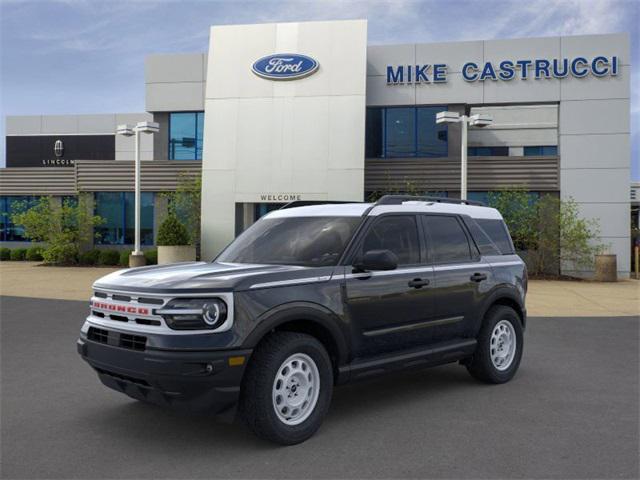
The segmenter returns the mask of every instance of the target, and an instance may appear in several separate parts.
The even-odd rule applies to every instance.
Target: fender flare
[[[245,341],[246,348],[255,348],[260,341],[271,331],[286,323],[294,321],[307,321],[317,325],[330,334],[336,349],[338,365],[347,363],[350,352],[350,343],[347,336],[341,327],[342,322],[336,314],[322,305],[310,302],[289,302],[272,308],[258,317],[255,322],[256,326],[247,337]]]
[[[483,304],[481,319],[484,319],[487,312],[495,303],[499,303],[500,300],[505,299],[516,304],[518,308],[517,312],[521,319],[523,330],[526,326],[526,311],[523,303],[517,291],[514,290],[514,287],[505,285],[501,285],[496,287],[491,293],[489,293]]]

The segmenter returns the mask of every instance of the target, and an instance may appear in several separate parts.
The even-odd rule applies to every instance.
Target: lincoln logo
[[[63,156],[64,152],[64,146],[62,140],[59,139],[55,141],[54,146],[54,153],[57,158],[59,158]]]
[[[274,80],[291,80],[303,78],[315,73],[319,66],[318,62],[312,58],[305,55],[295,54],[276,54],[263,57],[258,60],[253,64],[252,69],[253,73],[262,78]]]
[[[95,301],[91,300],[89,305],[96,308],[113,312],[118,312],[123,313],[143,315],[149,315],[149,308],[131,306],[123,305],[117,305],[103,302],[99,301]]]

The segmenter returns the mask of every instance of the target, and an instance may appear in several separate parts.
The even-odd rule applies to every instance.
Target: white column
[[[461,187],[460,198],[463,200],[467,200],[467,140],[468,118],[465,114],[461,118],[461,129],[462,127],[461,136]]]
[[[135,199],[134,203],[135,219],[135,236],[134,255],[141,255],[140,246],[140,140],[139,142],[140,133],[137,128],[135,131]]]

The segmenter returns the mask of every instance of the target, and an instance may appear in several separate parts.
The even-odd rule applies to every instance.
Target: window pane
[[[468,198],[469,200],[481,202],[485,204],[485,205],[489,205],[489,199],[488,192],[486,191],[470,191],[472,192],[468,192]]]
[[[105,222],[96,228],[96,231],[100,236],[95,243],[112,245],[124,243],[124,212],[122,206],[122,192],[97,192],[95,195],[95,214],[101,217]]]
[[[524,156],[541,156],[542,154],[542,147],[538,146],[525,146],[523,150],[524,150]]]
[[[446,110],[446,107],[419,107],[417,110],[417,120],[418,124],[417,135],[417,156],[422,157],[448,157],[447,124],[436,124],[436,114],[441,111]]]
[[[202,159],[203,143],[204,121],[204,112],[197,112],[197,117],[196,122],[197,120],[196,133],[196,159],[200,160]]]
[[[545,156],[557,156],[557,146],[543,146],[542,149],[542,155]]]
[[[434,263],[449,263],[470,261],[471,257],[470,247],[466,236],[459,222],[455,217],[445,216],[426,216],[426,226],[432,247],[433,259]]]
[[[383,131],[383,117],[384,109],[380,108],[368,108],[366,112],[366,123],[365,146],[366,152],[365,154],[367,158],[378,158],[382,157]]]
[[[187,112],[183,113],[171,113],[169,121],[170,128],[169,135],[169,159],[174,160],[192,160],[196,159],[197,143],[197,120],[195,112]]]
[[[399,265],[415,264],[420,263],[420,246],[415,218],[412,216],[390,216],[378,220],[367,233],[362,243],[361,255],[371,250],[377,250],[384,249],[389,250],[397,256]]]
[[[16,225],[12,222],[11,217],[14,214],[28,209],[36,205],[38,201],[38,197],[28,196],[8,196],[0,198],[0,241],[31,241],[24,236],[24,227]]]
[[[386,134],[386,156],[391,157],[410,157],[415,156],[416,141],[415,134],[415,108],[388,108],[386,111],[386,120],[385,124]]]

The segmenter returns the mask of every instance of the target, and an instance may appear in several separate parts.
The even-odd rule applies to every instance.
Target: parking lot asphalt
[[[102,386],[93,372],[76,354],[75,341],[87,309],[87,302],[1,297],[0,310],[1,466],[3,478],[639,478],[639,319],[635,317],[595,318],[530,318],[525,337],[525,352],[520,370],[512,382],[499,386],[483,385],[473,380],[462,366],[450,365],[427,370],[407,372],[337,388],[329,414],[318,434],[302,445],[281,448],[257,439],[242,424],[220,424],[205,416],[180,414],[137,402]]]

